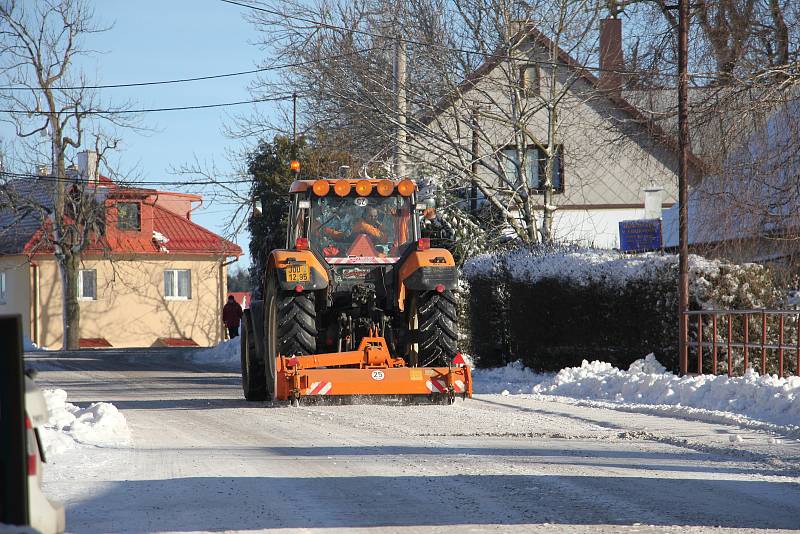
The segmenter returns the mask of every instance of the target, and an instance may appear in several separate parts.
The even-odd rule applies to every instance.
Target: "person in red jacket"
[[[223,322],[227,328],[229,337],[231,339],[238,337],[240,321],[243,315],[242,307],[236,301],[233,295],[229,295],[227,302],[223,308],[222,317]]]

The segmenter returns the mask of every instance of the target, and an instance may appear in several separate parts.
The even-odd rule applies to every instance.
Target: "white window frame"
[[[142,231],[142,204],[139,202],[118,202],[117,205],[118,214],[117,223],[117,228],[121,231]],[[135,228],[120,226],[119,207],[121,205],[135,205],[137,210],[137,219],[136,223],[137,225]]]
[[[78,293],[78,300],[83,301],[92,301],[97,300],[97,273],[96,269],[80,269],[78,272],[77,283],[78,287],[77,295]],[[93,271],[94,275],[94,296],[84,296],[84,273]]]
[[[530,144],[526,150],[525,158],[527,167],[527,175],[528,185],[535,194],[542,194],[543,192],[539,186],[541,183],[541,178],[546,157],[543,149]],[[503,167],[503,171],[508,180],[519,179],[520,170],[516,160],[517,150],[512,146],[501,149],[501,160]],[[554,184],[554,194],[561,194],[565,192],[564,178],[563,145],[559,145],[559,147],[555,162],[558,167],[558,185]]]
[[[524,96],[529,97],[541,95],[541,72],[539,64],[535,63],[531,63],[520,66],[520,86]]]
[[[0,271],[0,304],[6,304],[6,297],[7,299],[6,290],[6,275],[5,271]]]
[[[166,300],[192,300],[192,280],[191,269],[165,269],[164,274],[164,295]],[[188,273],[189,281],[187,288],[188,288],[188,295],[179,295],[180,286],[179,281],[179,277],[182,272]],[[170,291],[167,290],[167,273],[172,273],[172,279]]]

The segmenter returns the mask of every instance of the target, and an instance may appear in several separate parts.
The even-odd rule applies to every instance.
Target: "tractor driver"
[[[379,220],[378,211],[375,207],[370,206],[366,208],[361,217],[357,219],[353,227],[353,235],[366,234],[374,240],[381,243],[385,243],[389,240],[387,234]]]

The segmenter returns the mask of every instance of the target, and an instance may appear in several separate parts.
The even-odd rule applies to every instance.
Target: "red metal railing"
[[[783,378],[787,373],[800,376],[800,310],[759,310],[702,310],[685,312],[685,319],[688,323],[686,345],[688,349],[681,367],[689,372],[718,374],[720,366],[725,366],[728,375],[742,374],[757,360],[759,374],[774,373]],[[751,331],[757,335],[757,341],[751,340]],[[694,359],[694,369],[689,368],[689,362]]]

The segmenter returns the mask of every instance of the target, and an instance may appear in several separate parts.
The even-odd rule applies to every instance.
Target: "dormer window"
[[[126,202],[124,203],[117,203],[118,217],[117,227],[121,230],[128,230],[141,231],[141,219],[140,204],[135,202]]]
[[[536,96],[540,94],[540,69],[538,64],[526,64],[519,69],[519,83],[523,93],[523,95],[527,97]]]

